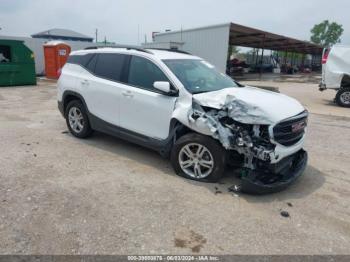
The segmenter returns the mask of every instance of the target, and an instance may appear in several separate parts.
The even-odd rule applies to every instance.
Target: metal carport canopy
[[[323,50],[322,46],[313,43],[279,35],[264,31],[248,27],[233,23],[231,23],[230,26],[229,45],[255,48],[259,48],[277,51],[283,51],[299,53],[308,54],[321,55]]]

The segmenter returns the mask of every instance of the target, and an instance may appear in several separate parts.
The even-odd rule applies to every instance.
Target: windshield
[[[175,75],[190,93],[195,94],[206,92],[210,92],[220,90],[225,88],[234,87],[238,87],[238,84],[229,77],[217,71],[214,66],[202,60],[194,60],[184,59],[172,60],[162,60]]]

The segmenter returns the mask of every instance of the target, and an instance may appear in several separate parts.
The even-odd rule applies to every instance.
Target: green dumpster
[[[35,65],[33,52],[26,46],[24,45],[23,41],[13,40],[6,40],[0,39],[0,86],[8,86],[31,85],[36,85]]]

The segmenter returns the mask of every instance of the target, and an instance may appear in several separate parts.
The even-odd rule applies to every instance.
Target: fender
[[[73,100],[74,99],[66,99],[71,96],[71,97],[75,97],[79,99],[83,104],[87,111],[89,112],[88,107],[83,96],[76,92],[68,90],[65,90],[62,96],[62,104],[63,114],[65,113],[65,109],[69,102]]]
[[[350,87],[350,75],[344,74],[342,78],[341,85],[342,89],[344,87]]]

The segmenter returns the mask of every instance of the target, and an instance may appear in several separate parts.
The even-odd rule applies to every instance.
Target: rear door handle
[[[131,91],[126,91],[122,92],[122,94],[123,96],[132,98],[134,96]]]
[[[86,80],[82,80],[81,83],[83,85],[89,85],[89,81],[85,79]]]

